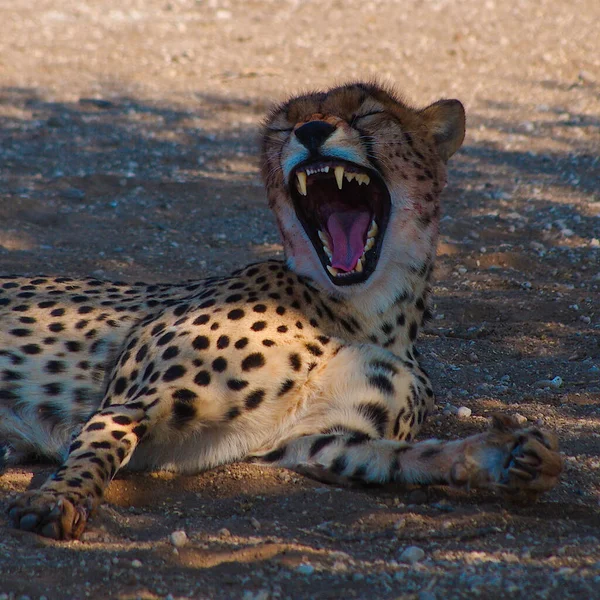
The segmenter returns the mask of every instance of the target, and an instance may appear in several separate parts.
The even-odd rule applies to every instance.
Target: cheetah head
[[[456,100],[442,100],[420,110],[411,109],[393,93],[374,84],[355,83],[293,98],[273,110],[263,126],[262,168],[269,199],[280,229],[289,266],[298,273],[309,277],[328,292],[343,297],[369,297],[372,305],[375,293],[381,307],[412,287],[411,281],[419,272],[421,279],[433,261],[439,221],[439,195],[446,182],[446,161],[463,143],[465,122],[463,106]]]

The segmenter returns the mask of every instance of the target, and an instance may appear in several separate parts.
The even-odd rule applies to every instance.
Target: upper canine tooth
[[[367,234],[367,238],[374,237],[376,236],[379,230],[379,229],[374,219],[371,224],[370,228]]]
[[[299,192],[304,196],[308,195],[307,194],[307,176],[305,172],[297,172],[296,174]]]
[[[336,166],[334,170],[335,176],[337,183],[338,187],[341,191],[342,188],[344,175],[344,167],[342,166]]]

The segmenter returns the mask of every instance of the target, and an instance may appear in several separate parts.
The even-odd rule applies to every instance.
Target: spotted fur
[[[270,261],[249,266],[226,277],[175,285],[109,283],[93,279],[3,277],[0,284],[2,343],[0,353],[0,470],[35,455],[56,459],[62,466],[37,490],[24,494],[11,505],[9,513],[13,526],[58,539],[78,538],[116,471],[125,466],[195,473],[222,464],[245,459],[288,468],[330,482],[441,484],[501,488],[534,496],[553,486],[562,467],[554,436],[541,431],[520,429],[508,418],[498,418],[489,432],[458,441],[412,442],[434,404],[431,382],[417,361],[414,342],[428,314],[429,290],[439,219],[439,197],[446,180],[445,163],[463,141],[465,116],[458,101],[441,101],[419,111],[409,107],[391,92],[370,84],[353,84],[295,98],[274,109],[264,124],[262,162],[269,203],[276,216],[286,252],[286,262]],[[355,191],[361,209],[384,215],[373,253],[365,254],[370,273],[354,272],[351,286],[328,275],[309,227],[302,224],[291,187],[298,165],[323,161],[369,172],[379,183],[376,193]]]

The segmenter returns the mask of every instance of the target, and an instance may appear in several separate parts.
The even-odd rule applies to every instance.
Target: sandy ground
[[[532,507],[509,506],[490,495],[459,494],[444,490],[338,490],[287,473],[236,464],[198,477],[127,474],[112,483],[106,501],[82,542],[56,543],[8,529],[4,515],[0,517],[0,599],[205,598],[259,600],[292,598],[437,599],[473,598],[600,598],[600,45],[598,0],[416,0],[360,2],[173,0],[13,0],[0,2],[0,267],[1,273],[93,275],[126,280],[175,281],[228,271],[248,261],[282,254],[257,173],[257,125],[269,104],[294,92],[372,76],[397,86],[417,105],[452,96],[465,102],[469,126],[464,147],[452,161],[437,269],[436,317],[424,334],[421,350],[436,384],[440,409],[424,434],[456,438],[482,429],[490,412],[503,409],[558,431],[567,466],[561,485]],[[0,479],[0,515],[12,494],[41,483],[51,466],[12,469]],[[411,565],[402,553],[413,545],[425,554]],[[184,529],[188,543],[176,548],[168,537]],[[457,408],[469,408],[472,414],[459,419]]]

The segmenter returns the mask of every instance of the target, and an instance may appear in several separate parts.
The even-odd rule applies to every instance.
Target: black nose
[[[299,141],[311,152],[317,151],[325,141],[335,130],[335,126],[323,121],[314,120],[307,123],[295,130],[295,134]]]

